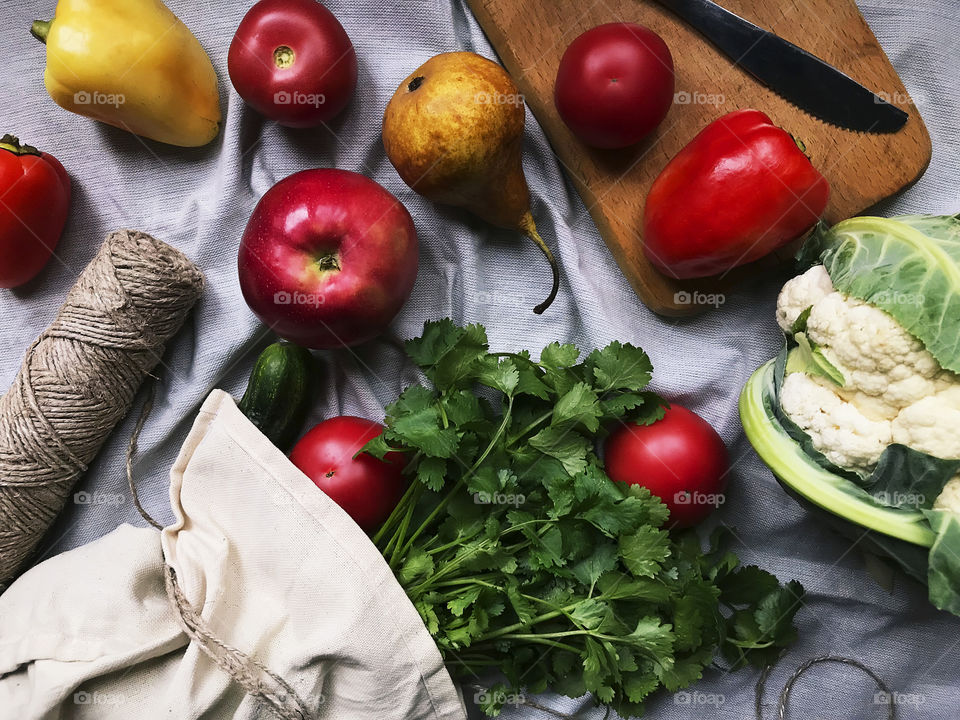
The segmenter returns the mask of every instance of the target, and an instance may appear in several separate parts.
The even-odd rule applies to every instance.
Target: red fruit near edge
[[[664,418],[648,426],[629,424],[619,428],[608,437],[604,446],[604,460],[607,473],[614,481],[645,487],[662,500],[670,511],[669,526],[684,528],[697,524],[723,503],[729,467],[729,456],[722,439],[708,423],[690,410],[673,404],[665,413]]]
[[[643,223],[643,249],[650,262],[669,277],[685,279],[714,275],[755,260],[804,235],[823,215],[830,195],[829,184],[788,132],[774,125],[769,117],[758,110],[747,109],[731,112],[710,123],[671,160],[655,180],[646,199]]]
[[[58,243],[67,219],[71,195],[71,182],[65,169],[57,159],[30,146],[22,145],[11,135],[5,135],[0,140],[0,288],[13,288],[24,284],[34,278],[50,260]]]
[[[346,32],[334,15],[316,0],[260,0],[244,17],[231,44],[228,57],[228,70],[232,83],[242,98],[264,116],[290,127],[314,127],[333,118],[345,108],[354,94],[358,74],[356,53]]]
[[[367,532],[371,532],[386,520],[401,498],[408,484],[401,473],[406,461],[402,453],[388,453],[383,461],[366,454],[355,456],[365,444],[382,433],[385,427],[375,422],[354,416],[342,416],[329,419],[317,425],[300,440],[291,452],[290,461],[345,511]]]
[[[609,23],[584,32],[572,42],[561,59],[555,85],[555,104],[561,117],[575,135],[588,145],[600,148],[622,148],[636,143],[652,132],[662,122],[673,102],[675,83],[673,61],[669,48],[659,35],[647,28],[633,23]]]
[[[320,349],[357,345],[381,334],[407,301],[416,280],[419,258],[417,236],[411,216],[399,200],[380,185],[360,174],[336,169],[305,170],[279,182],[265,194],[256,207],[244,232],[238,258],[240,286],[244,297],[253,312],[279,336],[301,346]]]

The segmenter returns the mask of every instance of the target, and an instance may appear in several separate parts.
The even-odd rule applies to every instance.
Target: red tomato
[[[71,195],[71,184],[67,172],[57,159],[30,146],[22,145],[13,135],[5,135],[0,140],[0,288],[12,288],[22,285],[35,277],[49,261],[58,243],[67,219]]]
[[[228,71],[234,86],[242,98],[257,111],[282,125],[293,127],[314,127],[333,118],[346,107],[355,90],[358,72],[355,50],[345,30],[333,14],[316,0],[260,0],[244,17],[231,44],[228,56]]]
[[[391,453],[382,461],[366,454],[353,457],[367,442],[383,433],[383,426],[367,419],[350,416],[341,416],[324,421],[313,428],[298,442],[291,452],[290,460],[367,532],[373,531],[387,519],[406,489],[406,481],[402,475],[405,459],[401,453]]]
[[[600,148],[622,148],[636,143],[655,129],[665,117],[673,102],[675,82],[672,56],[666,43],[650,29],[631,23],[612,23],[599,26],[585,32],[572,42],[561,59],[555,85],[555,104],[561,117],[568,126],[585,144]]]
[[[654,495],[659,497],[670,510],[670,523],[675,527],[689,527],[700,522],[725,500],[726,476],[729,469],[729,456],[722,439],[708,423],[690,410],[678,405],[671,405],[663,419],[648,426],[629,424],[613,432],[604,443],[606,472],[615,481],[646,487]]]

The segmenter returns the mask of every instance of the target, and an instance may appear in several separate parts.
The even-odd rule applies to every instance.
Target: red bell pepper
[[[684,279],[714,275],[755,260],[802,236],[822,215],[829,199],[830,187],[789,133],[773,125],[769,117],[760,111],[747,109],[731,112],[708,125],[672,159],[656,179],[646,199],[643,227],[644,252],[651,263],[669,277]]]
[[[11,288],[19,286],[34,278],[47,263],[55,250],[67,219],[71,193],[71,184],[67,172],[57,159],[30,146],[20,144],[16,137],[5,135],[0,140],[0,288]]]

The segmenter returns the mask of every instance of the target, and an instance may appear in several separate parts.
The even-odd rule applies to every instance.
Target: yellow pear
[[[406,78],[387,105],[383,123],[383,140],[387,155],[401,177],[414,191],[435,202],[464,208],[496,226],[519,230],[535,242],[546,255],[553,271],[553,284],[550,296],[533,311],[539,314],[555,299],[559,285],[559,271],[552,253],[540,236],[530,211],[530,195],[523,171],[521,155],[525,113],[522,97],[506,71],[497,63],[470,52],[452,52],[433,57]]]

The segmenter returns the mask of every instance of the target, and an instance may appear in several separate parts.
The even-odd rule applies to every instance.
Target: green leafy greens
[[[944,368],[960,373],[960,216],[923,216],[915,215],[890,218],[860,217],[849,219],[830,228],[820,227],[802,252],[808,260],[818,255],[838,290],[883,309],[919,339]]]
[[[529,353],[490,353],[484,328],[443,320],[426,323],[422,337],[407,342],[407,353],[425,374],[430,384],[409,386],[387,410],[387,430],[364,449],[378,458],[391,451],[405,452],[416,480],[374,539],[396,574],[455,675],[469,678],[498,672],[505,680],[480,703],[486,715],[498,716],[505,697],[550,689],[575,697],[587,692],[625,717],[642,715],[644,698],[662,687],[673,692],[696,681],[719,652],[734,667],[772,663],[795,636],[793,621],[804,592],[798,582],[785,585],[757,567],[743,567],[729,550],[729,533],[715,533],[706,552],[696,534],[667,532],[668,509],[645,489],[617,485],[607,477],[595,450],[597,437],[610,422],[652,423],[663,416],[664,401],[646,388],[653,372],[650,360],[640,348],[615,342],[581,360],[577,347],[551,343],[535,361]]]

